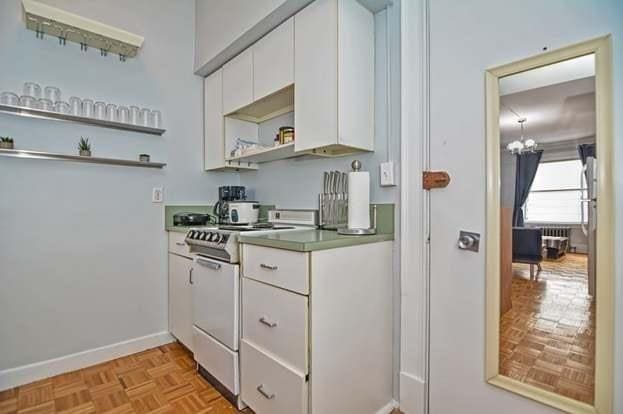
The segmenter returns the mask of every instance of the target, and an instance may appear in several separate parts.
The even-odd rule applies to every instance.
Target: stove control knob
[[[221,234],[215,232],[215,233],[212,234],[211,241],[215,243],[219,243],[221,239]]]
[[[199,232],[199,234],[197,238],[200,240],[206,240],[206,237],[208,233],[206,232]]]
[[[224,244],[228,241],[229,237],[227,234],[223,234],[220,239],[219,242],[219,243]]]
[[[194,235],[194,230],[193,232],[192,230],[188,232],[186,236],[188,238],[192,239]]]

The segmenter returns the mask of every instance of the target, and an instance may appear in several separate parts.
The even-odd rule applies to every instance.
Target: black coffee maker
[[[218,190],[219,194],[219,198],[218,202],[214,205],[213,212],[218,218],[218,224],[225,224],[229,221],[227,220],[228,214],[228,203],[235,201],[243,201],[247,199],[246,192],[246,188],[243,186],[221,186]]]

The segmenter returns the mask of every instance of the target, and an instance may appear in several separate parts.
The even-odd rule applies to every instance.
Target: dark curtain
[[[594,144],[581,144],[577,146],[579,156],[583,165],[586,165],[586,160],[589,156],[590,157],[596,158],[596,145]]]
[[[515,195],[513,215],[513,227],[524,227],[524,222],[523,205],[525,204],[535,177],[537,170],[543,151],[539,150],[540,151],[529,152],[516,155],[516,160]]]

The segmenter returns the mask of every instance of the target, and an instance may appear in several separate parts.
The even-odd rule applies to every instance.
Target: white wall
[[[437,222],[443,229],[435,234],[431,248],[446,252],[456,241],[456,229],[463,228],[485,231],[485,95],[484,72],[487,68],[537,54],[546,46],[553,49],[609,33],[613,34],[614,58],[614,121],[616,160],[623,160],[623,93],[623,3],[616,0],[584,1],[553,0],[545,2],[537,0],[518,2],[483,0],[460,2],[449,0],[430,0],[431,33],[431,113],[432,169],[447,169],[460,162],[473,163],[474,169],[454,180],[455,190],[437,194],[438,199],[447,205],[448,211],[439,211]],[[482,253],[467,260],[461,274],[469,274],[473,282],[469,290],[453,293],[469,298],[474,307],[457,309],[461,322],[471,318],[470,323],[453,330],[455,336],[468,331],[469,335],[459,336],[464,361],[463,365],[448,367],[449,377],[435,377],[437,391],[430,399],[437,404],[433,412],[483,412],[482,408],[510,412],[554,412],[521,398],[515,398],[507,392],[493,389],[483,382],[457,386],[463,379],[484,378],[484,294],[485,257]],[[616,262],[616,350],[623,349],[623,262],[617,257]],[[615,414],[623,411],[623,356],[615,350]],[[433,255],[433,264],[443,275],[433,273],[431,280],[445,279],[449,283],[453,270],[451,257],[437,257]],[[617,246],[620,251],[623,233],[623,210],[615,207],[617,226]],[[617,191],[623,188],[623,171],[615,161]],[[461,205],[461,216],[452,216],[453,205]],[[616,191],[617,206],[621,205],[623,192]],[[472,146],[452,145],[469,139]],[[440,386],[440,382],[453,389],[450,394]],[[436,361],[433,371],[444,362]],[[452,319],[452,310],[443,316]],[[470,406],[462,405],[469,400]]]
[[[218,183],[238,183],[237,175],[202,173],[202,79],[193,75],[194,1],[140,0],[129,2],[122,0],[45,0],[50,4],[145,36],[145,43],[137,58],[121,63],[116,56],[101,57],[94,48],[83,54],[77,44],[58,45],[57,39],[36,40],[34,32],[24,29],[20,0],[0,1],[0,90],[20,91],[24,80],[61,87],[65,99],[73,95],[96,98],[119,104],[134,104],[162,110],[166,132],[162,137],[49,121],[22,118],[0,114],[0,135],[13,135],[18,148],[74,153],[80,135],[91,137],[95,155],[135,159],[139,153],[149,152],[153,159],[169,163],[165,170],[158,170],[35,160],[0,158],[0,371],[81,351],[167,330],[166,234],[163,230],[163,204],[151,204],[151,189],[155,186],[165,186],[165,203],[208,203],[216,200]]]

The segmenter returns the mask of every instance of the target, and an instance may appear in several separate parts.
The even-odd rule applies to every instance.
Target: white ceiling
[[[501,141],[505,144],[519,138],[521,134],[517,116],[512,111],[528,119],[525,123],[526,131],[526,137],[533,138],[539,143],[548,143],[572,140],[595,135],[595,78],[592,76],[587,78],[574,80],[547,86],[539,87],[501,96],[500,123]]]
[[[500,79],[500,95],[503,96],[510,94],[570,81],[590,77],[595,75],[595,65],[594,54],[588,55],[568,60],[523,72]]]

